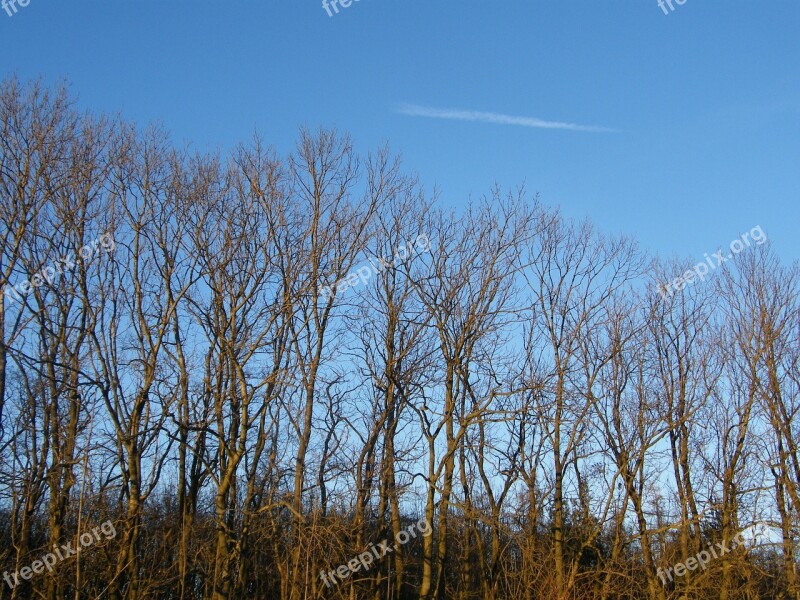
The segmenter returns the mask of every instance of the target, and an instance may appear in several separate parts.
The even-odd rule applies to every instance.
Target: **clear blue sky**
[[[444,203],[456,205],[487,192],[494,181],[511,188],[522,183],[570,216],[588,216],[605,232],[634,234],[650,251],[697,260],[759,224],[786,262],[800,256],[798,236],[800,183],[800,4],[795,0],[688,0],[666,16],[655,0],[463,0],[361,0],[330,18],[318,0],[125,0],[32,0],[12,17],[0,10],[0,74],[57,81],[67,77],[82,107],[119,113],[140,123],[160,119],[179,144],[191,142],[197,149],[226,149],[258,131],[282,153],[292,148],[299,125],[335,127],[351,133],[359,148],[368,149],[387,140],[427,187],[439,186]],[[505,115],[615,129],[607,132],[532,127],[475,120],[437,118],[401,114],[401,104]]]

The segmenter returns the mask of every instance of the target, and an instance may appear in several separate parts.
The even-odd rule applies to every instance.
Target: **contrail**
[[[582,125],[555,121],[547,121],[532,117],[515,116],[497,113],[455,109],[441,109],[411,104],[403,104],[398,107],[397,112],[410,116],[414,116],[443,119],[511,125],[536,128],[557,129],[586,132],[603,133],[617,132],[618,130],[606,127]]]

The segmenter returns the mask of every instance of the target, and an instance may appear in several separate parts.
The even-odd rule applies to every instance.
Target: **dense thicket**
[[[800,506],[800,313],[798,268],[781,264],[767,244],[753,244],[709,277],[668,296],[657,287],[686,271],[688,263],[652,261],[631,240],[605,236],[587,223],[574,223],[523,193],[494,192],[454,212],[427,194],[386,149],[360,157],[347,137],[333,131],[301,132],[295,150],[283,157],[256,139],[224,157],[176,150],[163,132],[75,111],[65,91],[9,79],[0,90],[0,451],[0,568],[6,573],[0,598],[225,599],[357,599],[800,598],[797,555]],[[22,568],[108,521],[115,536],[98,536],[78,553],[11,585]],[[338,581],[336,570],[382,542],[407,539],[391,551]],[[742,544],[679,576],[667,569],[738,537]],[[432,533],[406,536],[415,522]]]

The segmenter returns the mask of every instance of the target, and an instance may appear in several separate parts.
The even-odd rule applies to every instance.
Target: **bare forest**
[[[359,152],[345,131],[300,129],[295,148],[281,154],[257,135],[227,154],[202,154],[179,147],[162,128],[79,110],[67,89],[11,78],[0,89],[0,542],[1,599],[308,600],[800,599],[800,272],[763,244],[751,246],[701,281],[668,295],[657,291],[697,261],[651,257],[635,241],[568,218],[533,192],[500,184],[455,210],[442,192],[424,187],[388,147]]]

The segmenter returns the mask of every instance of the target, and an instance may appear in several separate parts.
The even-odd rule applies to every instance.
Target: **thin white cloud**
[[[537,128],[554,129],[601,133],[615,132],[618,130],[606,127],[582,125],[571,123],[541,120],[537,118],[516,116],[497,113],[455,109],[441,109],[411,104],[401,104],[396,111],[403,115],[475,122],[481,122]]]

